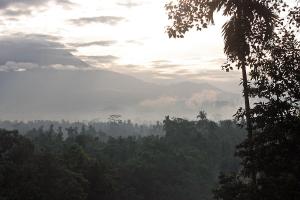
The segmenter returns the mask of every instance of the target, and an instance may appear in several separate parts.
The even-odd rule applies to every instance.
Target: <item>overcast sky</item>
[[[16,46],[23,38],[27,39],[31,36],[38,36],[40,40],[51,41],[55,48],[59,46],[94,67],[104,68],[141,77],[141,78],[162,80],[175,79],[227,81],[233,77],[220,70],[220,65],[224,62],[223,43],[221,32],[221,26],[224,22],[224,18],[218,18],[216,25],[202,32],[193,31],[188,33],[184,39],[169,39],[165,31],[168,24],[167,16],[164,7],[167,0],[12,0],[0,0],[1,17],[0,22],[1,36],[2,40],[9,38],[17,39]],[[30,48],[26,48],[27,53],[30,53]],[[12,62],[16,60],[5,60]],[[218,74],[214,75],[217,70]]]
[[[228,74],[220,69],[225,60],[221,28],[226,20],[223,16],[215,16],[216,24],[201,32],[197,31],[188,32],[183,39],[169,39],[165,27],[170,23],[163,5],[170,0],[0,0],[0,57],[1,93],[0,116],[10,116],[13,109],[17,110],[16,115],[11,115],[10,119],[20,119],[20,111],[24,112],[25,118],[29,116],[29,111],[22,108],[32,108],[31,112],[35,114],[40,112],[38,103],[44,102],[43,108],[54,110],[65,106],[64,101],[69,98],[68,105],[85,108],[90,103],[77,104],[81,100],[74,97],[73,93],[91,91],[81,96],[98,94],[101,96],[87,99],[100,103],[91,107],[104,110],[120,104],[126,99],[119,95],[128,92],[125,96],[129,98],[138,97],[143,99],[129,102],[133,105],[142,105],[143,107],[151,105],[174,106],[171,111],[176,111],[175,107],[181,109],[180,114],[188,110],[183,105],[189,107],[192,101],[194,107],[192,113],[199,108],[208,107],[202,105],[203,99],[209,98],[215,114],[224,114],[228,117],[234,113],[236,106],[241,102],[230,99],[221,99],[219,96],[227,96],[217,89],[203,89],[204,91],[193,91],[186,95],[182,94],[190,89],[191,84],[183,84],[179,94],[166,96],[169,89],[165,90],[154,97],[142,95],[148,88],[147,83],[135,81],[130,77],[100,70],[96,72],[90,70],[105,69],[131,75],[143,80],[161,83],[168,83],[186,81],[205,82],[227,91],[240,93],[240,71],[235,70]],[[125,87],[121,89],[114,89],[112,95],[107,94],[108,102],[112,105],[101,105],[102,94],[110,84]],[[45,88],[37,96],[46,96],[46,100],[37,99],[37,103],[32,102],[33,108],[25,104],[27,98],[28,103],[39,87],[44,84]],[[57,91],[65,94],[66,89],[73,80],[79,87],[71,87],[68,98],[59,98]],[[137,95],[130,95],[135,85],[127,86],[132,82],[146,85]],[[50,117],[42,112],[35,118]],[[49,100],[47,94],[53,90],[53,94]],[[55,102],[61,103],[62,107],[54,106]],[[122,101],[114,104],[114,98]],[[113,77],[102,77],[111,73]],[[159,113],[151,108],[149,112]],[[133,107],[123,106],[132,111]],[[56,70],[70,70],[74,73],[63,71]],[[164,110],[163,116],[169,113]],[[71,77],[75,72],[78,76]],[[158,85],[150,84],[152,88]],[[216,94],[217,90],[218,96],[209,94]],[[87,115],[91,115],[87,109]],[[91,87],[92,82],[96,84]],[[99,92],[102,86],[103,91]],[[61,77],[61,82],[57,81]],[[46,91],[46,95],[41,94]],[[221,111],[221,107],[226,110]]]

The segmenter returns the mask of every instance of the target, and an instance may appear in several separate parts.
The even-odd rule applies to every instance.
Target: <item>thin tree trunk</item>
[[[245,110],[246,122],[247,126],[248,138],[250,142],[250,158],[249,158],[252,165],[252,169],[250,169],[250,174],[253,185],[252,190],[253,188],[253,194],[252,199],[255,200],[256,198],[256,170],[254,164],[255,160],[254,147],[253,135],[252,128],[252,124],[250,111],[249,92],[248,81],[247,77],[246,62],[245,54],[244,54],[238,58],[241,62],[241,64],[243,83],[243,87],[245,106]],[[244,8],[240,8],[240,12],[239,14],[243,22],[245,19],[244,12]],[[243,23],[240,29],[244,35],[245,37],[245,28]],[[241,0],[241,5],[244,5],[245,0]],[[243,52],[245,52],[246,46],[243,46]],[[246,41],[246,38],[243,38],[243,41]],[[244,44],[246,43],[241,43]]]
[[[253,139],[252,124],[250,112],[249,92],[249,90],[247,77],[247,73],[245,61],[243,58],[241,65],[242,64],[241,69],[242,67],[243,86],[244,94],[245,108],[245,112],[247,127],[248,137],[250,141],[250,159],[253,165],[255,158],[254,157],[254,148],[253,143],[254,145]],[[255,200],[256,186],[256,172],[255,168],[252,168],[251,174],[251,178],[253,182],[253,196]],[[255,166],[251,166],[253,167]]]
[[[252,126],[250,114],[250,110],[249,95],[249,90],[248,85],[247,74],[245,62],[243,59],[242,63],[242,67],[241,65],[242,70],[243,84],[244,95],[245,107],[245,112],[247,127],[248,135],[251,140],[252,138]]]

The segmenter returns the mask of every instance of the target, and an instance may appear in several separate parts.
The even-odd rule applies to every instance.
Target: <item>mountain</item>
[[[213,118],[222,118],[230,117],[238,104],[240,99],[238,95],[226,92],[219,89],[208,84],[200,84],[189,82],[185,82],[168,85],[160,85],[152,83],[148,83],[130,76],[109,71],[103,70],[68,70],[46,69],[32,69],[34,70],[0,72],[0,114],[2,119],[66,119],[75,120],[92,119],[96,118],[105,119],[111,114],[121,114],[125,117],[141,120],[152,120],[161,119],[166,115],[186,116],[187,117],[195,116],[200,109],[205,109]]]
[[[240,95],[226,92],[211,85],[187,82],[165,85],[146,82],[130,76],[110,71],[96,69],[72,54],[72,50],[57,42],[57,38],[44,35],[19,35],[14,37],[0,38],[0,48],[4,50],[0,52],[0,116],[2,120],[9,119],[52,119],[57,120],[61,119],[78,120],[106,119],[110,114],[122,114],[124,119],[129,118],[137,121],[160,120],[167,115],[181,117],[194,117],[200,109],[205,110],[213,119],[231,118],[240,102]],[[99,56],[104,63],[112,56]]]

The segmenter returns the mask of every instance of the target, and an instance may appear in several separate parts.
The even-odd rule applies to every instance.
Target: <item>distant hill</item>
[[[198,110],[203,109],[207,111],[213,118],[227,118],[233,115],[235,109],[240,102],[240,97],[236,94],[225,92],[211,85],[186,82],[168,85],[161,85],[145,82],[130,76],[109,71],[101,70],[68,70],[46,69],[34,69],[21,72],[12,71],[6,72],[0,72],[0,115],[2,119],[61,119],[63,118],[72,120],[91,119],[97,118],[104,119],[111,114],[120,114],[127,118],[143,120],[150,120],[161,119],[166,115],[187,116],[185,117],[195,116]]]

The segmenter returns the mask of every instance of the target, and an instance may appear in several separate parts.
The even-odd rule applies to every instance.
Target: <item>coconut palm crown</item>
[[[244,57],[249,54],[250,44],[260,44],[269,40],[272,35],[274,27],[274,22],[277,18],[274,12],[279,7],[276,1],[272,0],[179,0],[176,2],[171,2],[165,5],[168,12],[169,19],[173,22],[171,26],[167,27],[167,30],[169,37],[180,38],[184,37],[184,34],[192,28],[196,27],[197,30],[201,30],[208,27],[209,24],[214,24],[214,12],[222,12],[223,16],[229,17],[229,19],[223,26],[222,32],[224,37],[224,45],[225,43],[224,52],[229,56],[233,56],[241,60]]]

